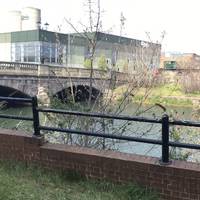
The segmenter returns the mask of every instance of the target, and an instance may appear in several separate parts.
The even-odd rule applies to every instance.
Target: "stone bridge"
[[[0,62],[0,96],[8,96],[10,95],[20,97],[28,97],[37,95],[39,98],[44,100],[50,96],[59,95],[63,94],[64,91],[80,90],[84,93],[88,93],[88,89],[90,85],[90,70],[83,68],[58,67],[54,66],[32,64],[18,63],[4,62]],[[125,83],[126,74],[117,72],[108,72],[100,70],[95,69],[93,72],[92,85],[93,89],[92,91],[95,95],[99,93],[104,93],[106,89],[110,89],[115,85],[121,85]]]

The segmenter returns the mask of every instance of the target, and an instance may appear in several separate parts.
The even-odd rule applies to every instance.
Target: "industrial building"
[[[200,55],[193,53],[164,53],[166,54],[162,54],[160,61],[160,67],[162,68],[175,70],[176,69],[200,69]]]
[[[90,53],[89,44],[87,38],[78,34],[65,34],[48,31],[47,29],[41,28],[41,11],[36,8],[29,7],[23,9],[20,11],[13,11],[9,12],[7,17],[9,25],[0,33],[0,61],[38,63],[46,63],[50,65],[58,65],[73,67],[83,67],[86,60],[90,58]],[[95,53],[94,67],[98,67],[98,61],[103,54],[106,60],[106,64],[108,68],[114,67],[119,71],[133,71],[137,66],[159,67],[161,46],[162,45],[154,43],[128,38],[100,32],[98,32],[96,37],[97,43]]]

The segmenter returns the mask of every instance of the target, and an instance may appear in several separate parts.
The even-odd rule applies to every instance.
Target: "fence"
[[[32,111],[33,115],[32,117],[24,116],[18,116],[12,115],[0,114],[0,118],[23,120],[32,121],[34,130],[34,136],[40,136],[42,130],[50,131],[54,131],[74,134],[90,136],[122,140],[127,141],[144,143],[151,144],[161,145],[162,150],[162,154],[160,162],[162,164],[170,164],[169,155],[169,147],[176,147],[192,149],[200,149],[200,145],[176,142],[169,141],[169,126],[172,125],[188,126],[195,127],[200,127],[200,122],[190,121],[180,121],[176,120],[170,121],[169,116],[165,114],[159,119],[155,119],[144,117],[133,117],[122,115],[116,116],[116,115],[96,113],[91,113],[72,111],[68,111],[56,109],[44,108],[38,107],[37,97],[27,98],[2,97],[1,97],[0,96],[0,101],[30,103],[32,107]],[[128,136],[124,136],[114,135],[106,133],[103,134],[92,132],[83,131],[71,129],[58,128],[45,126],[40,126],[39,113],[50,113],[63,114],[80,116],[100,118],[111,119],[123,120],[141,122],[161,124],[162,128],[162,139],[160,140],[143,138]]]

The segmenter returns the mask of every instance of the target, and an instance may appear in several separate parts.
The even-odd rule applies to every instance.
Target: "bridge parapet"
[[[27,63],[7,62],[0,62],[0,75],[13,76],[25,76],[41,78],[46,78],[44,77],[53,78],[57,77],[60,78],[72,78],[89,79],[90,77],[91,70],[90,69],[82,68],[75,68],[66,66],[66,67],[48,65],[46,64],[33,64]],[[99,79],[106,80],[110,80],[118,82],[127,82],[129,78],[131,75],[127,73],[118,72],[114,71],[107,71],[96,69],[94,69],[93,72],[92,78],[97,80]]]
[[[89,78],[90,76],[90,69],[80,68],[65,67],[57,66],[53,66],[41,64],[30,64],[26,63],[6,62],[0,62],[0,75],[20,75],[39,76],[43,76],[68,77],[72,77]],[[110,79],[111,77],[111,73],[106,71],[95,69],[94,68],[93,74],[93,78],[99,79],[97,78]]]
[[[38,74],[38,65],[36,64],[21,63],[5,62],[0,62],[0,74],[13,75],[32,75],[34,76]]]
[[[60,77],[72,77],[89,78],[90,76],[90,69],[80,68],[64,67],[53,67],[51,65],[47,71],[49,70],[50,75],[54,75]],[[98,79],[96,78],[110,79],[110,73],[106,71],[95,69],[94,68],[93,74],[93,78],[94,78]]]
[[[63,67],[50,66],[46,65],[39,65],[38,67],[39,75],[42,76],[48,76],[65,77],[69,77],[76,78],[74,77],[83,78],[89,78],[90,76],[90,69],[82,68]],[[112,71],[107,71],[96,69],[94,69],[93,72],[93,78],[96,79],[112,79],[118,81],[127,81],[129,78],[129,76],[133,76],[131,74],[127,73]]]

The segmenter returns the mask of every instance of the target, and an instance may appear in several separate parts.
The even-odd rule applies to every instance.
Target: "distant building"
[[[7,17],[12,20],[15,26],[6,27],[4,31],[0,35],[0,61],[22,62],[29,63],[46,63],[54,65],[63,65],[73,67],[83,67],[86,60],[90,58],[89,46],[87,38],[78,34],[65,34],[48,31],[41,28],[41,13],[39,9],[27,7],[22,12],[18,11],[10,12],[10,17]],[[161,45],[154,43],[139,40],[98,32],[97,37],[97,43],[95,53],[94,65],[98,68],[98,60],[103,54],[106,58],[108,68],[114,67],[119,71],[132,71],[139,67],[145,66],[153,68],[159,66],[160,58]]]
[[[174,53],[169,54],[163,55],[161,56],[160,65],[161,68],[172,69],[200,69],[200,55],[198,55],[194,53],[180,53],[172,54]]]

